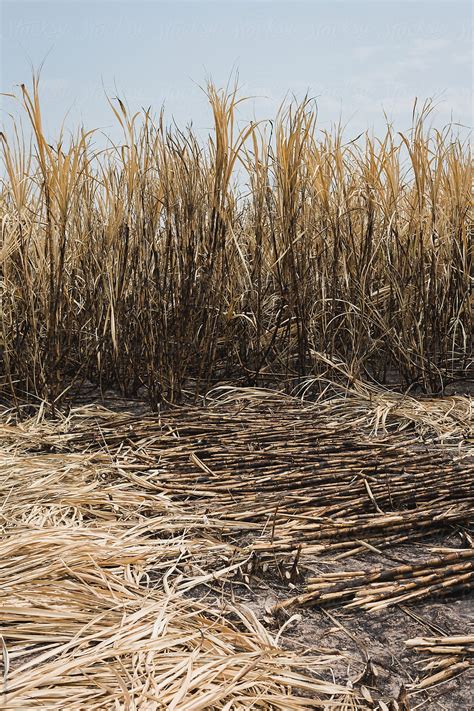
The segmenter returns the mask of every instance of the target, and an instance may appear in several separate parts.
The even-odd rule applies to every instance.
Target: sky
[[[168,123],[173,119],[181,128],[191,122],[198,132],[206,132],[211,127],[211,114],[202,88],[210,77],[220,87],[237,75],[241,95],[252,97],[239,108],[239,121],[270,119],[289,94],[301,98],[307,93],[317,101],[319,126],[323,129],[341,120],[352,137],[367,129],[380,133],[385,125],[384,111],[397,130],[406,130],[410,125],[414,99],[434,98],[437,106],[432,122],[441,127],[451,120],[472,127],[472,4],[463,0],[397,0],[283,0],[214,0],[174,1],[148,0],[44,1],[0,0],[1,92],[18,92],[18,84],[31,82],[31,71],[42,66],[41,89],[44,125],[52,140],[64,119],[66,128],[72,130],[82,123],[88,128],[98,128],[114,138],[117,129],[105,95],[121,97],[133,111],[151,106],[157,113],[164,104]],[[11,99],[2,97],[0,122],[3,126],[17,105]]]

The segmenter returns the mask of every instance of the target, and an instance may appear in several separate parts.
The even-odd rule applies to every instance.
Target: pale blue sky
[[[102,127],[107,133],[114,122],[103,91],[125,98],[133,110],[151,105],[157,112],[164,102],[168,118],[182,125],[191,120],[200,132],[210,126],[210,114],[199,85],[204,85],[207,77],[222,85],[237,68],[243,94],[259,97],[241,108],[241,118],[271,118],[288,91],[302,97],[307,91],[318,100],[320,126],[324,128],[340,118],[349,123],[348,133],[354,135],[368,128],[382,129],[384,108],[398,129],[408,129],[414,97],[437,97],[439,106],[434,120],[439,126],[452,119],[472,126],[472,5],[462,0],[400,1],[379,0],[285,1],[257,0],[132,1],[104,0],[94,2],[1,0],[1,92],[11,92],[16,84],[30,81],[31,69],[45,60],[42,76],[42,93],[46,130],[52,136],[68,111],[67,127],[73,128],[82,120],[87,127]],[[1,123],[12,106],[8,99],[3,99]]]

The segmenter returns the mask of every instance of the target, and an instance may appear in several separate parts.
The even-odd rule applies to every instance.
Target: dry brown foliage
[[[83,129],[71,137],[62,135],[51,145],[43,133],[37,76],[31,89],[23,85],[20,98],[33,137],[31,144],[24,139],[19,126],[8,127],[0,140],[4,169],[0,190],[1,382],[7,395],[20,401],[42,399],[57,405],[70,387],[88,380],[103,389],[114,387],[128,394],[142,390],[153,405],[205,391],[218,381],[257,386],[298,382],[303,377],[337,377],[341,366],[352,378],[367,377],[436,392],[455,379],[465,378],[472,363],[472,249],[469,218],[471,171],[469,149],[451,126],[440,132],[428,127],[432,106],[415,107],[412,130],[398,135],[390,125],[379,140],[368,135],[346,143],[339,128],[328,134],[318,130],[315,107],[309,100],[282,108],[274,122],[237,127],[239,97],[236,90],[223,92],[210,85],[208,91],[215,127],[204,144],[189,130],[167,129],[162,114],[156,122],[149,113],[131,115],[119,99],[109,102],[124,136],[121,143],[99,150],[94,147],[95,133]]]

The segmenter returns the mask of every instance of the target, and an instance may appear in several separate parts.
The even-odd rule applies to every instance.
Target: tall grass
[[[128,395],[143,390],[154,407],[163,400],[178,401],[186,394],[203,392],[218,380],[252,384],[294,383],[309,375],[317,376],[342,366],[348,374],[437,392],[454,379],[467,377],[472,355],[472,320],[471,307],[472,249],[469,219],[471,168],[469,149],[449,125],[443,132],[428,128],[430,105],[415,113],[411,131],[398,135],[390,125],[380,140],[367,135],[345,144],[341,130],[319,131],[313,104],[307,100],[283,108],[273,122],[237,128],[238,92],[207,88],[215,125],[206,142],[199,141],[192,131],[167,128],[162,114],[155,122],[148,112],[131,116],[120,100],[109,102],[123,135],[121,143],[100,151],[93,147],[94,133],[80,130],[72,137],[59,136],[53,146],[47,141],[42,125],[37,77],[30,89],[22,85],[20,100],[32,131],[32,141],[27,143],[17,125],[1,134],[3,177],[0,191],[1,385],[8,399],[43,398],[54,405],[86,379],[102,389],[114,387]]]

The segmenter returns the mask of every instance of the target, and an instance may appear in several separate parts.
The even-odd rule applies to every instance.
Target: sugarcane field
[[[408,32],[419,3],[289,3],[244,2],[254,20],[237,19],[237,3],[141,3],[142,17],[130,2],[99,3],[89,16],[75,3],[40,3],[4,3],[2,36],[12,56],[4,60],[0,159],[0,710],[36,711],[304,711],[467,711],[474,707],[474,439],[472,163],[462,85],[467,37],[459,27],[465,13],[444,15],[443,3],[433,9],[438,35],[419,24],[401,60],[406,35],[395,35],[392,12],[400,11]],[[188,84],[191,58],[219,71],[208,45],[225,68],[237,51],[248,52],[259,77],[254,42],[261,42],[263,82],[291,81],[300,60],[345,56],[335,38],[340,36],[361,86],[382,87],[373,67],[395,59],[408,93],[433,76],[460,89],[448,113],[431,98],[402,102],[394,120],[382,108],[369,111],[350,83],[342,88],[367,128],[359,132],[337,120],[338,104],[295,88],[261,118],[258,100],[234,70],[226,84],[206,77],[197,90],[167,90],[177,117],[165,106],[150,107],[139,67],[152,82],[152,58],[179,43]],[[106,88],[112,59],[118,76],[134,68],[136,95]],[[28,48],[52,54],[15,85]],[[99,85],[77,83],[80,70],[92,76],[94,60]],[[364,28],[378,28],[385,40],[371,45]],[[130,44],[112,50],[112,37],[127,37]],[[188,109],[197,112],[197,123],[180,120]],[[160,63],[154,81],[168,88]],[[154,26],[158,44],[144,45]],[[356,26],[356,8],[370,18]],[[442,69],[437,53],[445,48],[448,57]],[[180,68],[169,64],[170,83]],[[285,41],[288,57],[275,47]],[[353,24],[344,26],[342,7]]]

